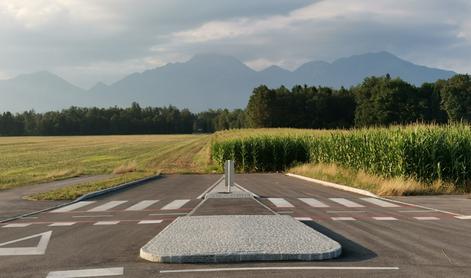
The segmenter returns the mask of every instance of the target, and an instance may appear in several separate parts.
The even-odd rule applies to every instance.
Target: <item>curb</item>
[[[286,173],[285,175],[291,177],[292,177],[319,184],[325,186],[334,188],[359,194],[367,196],[376,198],[380,198],[380,197],[373,193],[369,191],[361,189],[351,187],[334,183],[311,178],[295,174],[290,173]]]
[[[153,176],[133,181],[118,185],[114,187],[109,188],[88,193],[77,198],[69,202],[61,204],[51,207],[36,211],[16,216],[2,220],[0,220],[0,223],[4,223],[12,221],[21,218],[52,210],[69,205],[74,204],[74,203],[88,199],[124,189],[142,184],[147,182],[162,177],[158,174]]]
[[[443,213],[452,215],[457,216],[466,216],[461,214],[433,208],[425,206],[409,203],[393,199],[382,197],[375,194],[369,191],[338,184],[324,181],[311,178],[303,176],[290,173],[287,173],[286,176],[288,176],[308,181],[319,184],[324,186],[331,187],[338,189],[355,193],[367,196],[372,197],[386,201],[415,207]]]
[[[205,195],[220,183],[224,178],[224,176],[222,176],[214,183],[201,194],[195,199],[204,199]]]

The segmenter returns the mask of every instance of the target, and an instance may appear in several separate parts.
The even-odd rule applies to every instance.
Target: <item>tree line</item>
[[[439,80],[434,83],[425,83],[418,87],[410,84],[398,78],[392,78],[388,75],[380,77],[368,77],[359,85],[349,88],[334,89],[327,87],[301,86],[272,88],[262,85],[254,89],[245,110],[239,109],[232,110],[222,109],[193,113],[187,109],[179,109],[173,106],[163,107],[141,107],[137,102],[126,108],[113,107],[109,108],[88,108],[72,107],[59,111],[40,113],[29,111],[14,114],[9,112],[0,113],[0,136],[45,135],[92,135],[115,134],[163,134],[208,133],[220,130],[249,127],[282,127],[305,128],[346,128],[370,126],[383,126],[416,122],[433,123],[443,123],[461,121],[471,122],[471,79],[469,75],[457,75],[447,80]]]
[[[181,110],[173,106],[165,107],[142,107],[137,103],[133,103],[131,107],[125,108],[114,107],[108,108],[86,108],[72,107],[59,111],[54,111],[43,113],[38,113],[31,111],[14,114],[7,112],[0,114],[0,135],[7,136],[40,135],[96,135],[119,134],[184,134],[196,132],[206,133],[229,128],[241,128],[244,121],[243,110],[228,111],[227,109],[211,110],[195,114],[186,109]]]
[[[379,77],[368,77],[360,84],[348,89],[342,88],[338,90],[322,87],[295,86],[290,90],[284,87],[273,89],[263,86],[256,87],[251,96],[246,110],[247,126],[252,127],[285,127],[308,128],[346,128],[372,126],[384,126],[417,122],[428,123],[442,123],[462,121],[471,122],[471,79],[469,75],[457,75],[447,80],[439,80],[434,83],[425,83],[418,87],[410,84],[399,78],[392,79],[389,75]]]

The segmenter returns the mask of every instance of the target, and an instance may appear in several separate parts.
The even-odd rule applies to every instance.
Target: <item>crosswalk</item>
[[[162,202],[159,200],[144,200],[133,203],[127,200],[114,200],[101,203],[96,202],[98,201],[81,201],[62,207],[56,209],[51,211],[50,213],[57,213],[80,212],[104,212],[117,210],[121,211],[142,211],[150,209],[155,210],[160,209],[153,206]],[[187,203],[191,201],[190,199],[179,199],[173,200],[161,207],[160,210],[178,210],[183,208]]]
[[[401,206],[397,204],[383,200],[375,198],[360,198],[353,200],[345,198],[325,198],[325,200],[321,200],[314,198],[295,198],[308,206],[315,208],[327,208],[335,206],[339,206],[349,208],[364,208],[372,205],[377,207],[390,208],[396,208]],[[294,208],[295,206],[289,201],[284,198],[267,198],[275,207],[280,208]]]

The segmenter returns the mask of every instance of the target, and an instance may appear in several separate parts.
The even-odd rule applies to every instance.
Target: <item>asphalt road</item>
[[[188,213],[200,203],[197,197],[217,181],[220,175],[184,175],[166,176],[141,186],[108,195],[53,212],[41,213],[32,218],[18,220],[0,225],[0,277],[77,277],[97,277],[101,274],[117,274],[109,277],[352,277],[471,277],[471,219],[459,219],[452,214],[390,201],[386,203],[368,199],[364,196],[325,187],[279,174],[237,175],[236,182],[260,196],[261,202],[278,213],[291,215],[342,244],[343,250],[341,257],[333,260],[314,262],[253,263],[208,265],[198,264],[167,264],[151,263],[139,258],[139,249],[177,217]],[[240,205],[234,202],[234,210],[251,211],[251,203]],[[217,204],[209,204],[203,214],[219,212]],[[444,211],[449,199],[443,197],[443,202],[436,201]],[[461,203],[466,207],[471,208],[471,201]],[[57,272],[77,270],[82,272]],[[401,198],[404,203],[408,198]]]

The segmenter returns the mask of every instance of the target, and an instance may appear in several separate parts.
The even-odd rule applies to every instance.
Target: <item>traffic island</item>
[[[341,247],[339,243],[316,231],[289,216],[281,215],[215,215],[211,216],[187,216],[178,218],[144,246],[140,249],[140,257],[153,262],[174,263],[219,263],[261,261],[309,261],[331,259],[337,257],[341,254]]]

